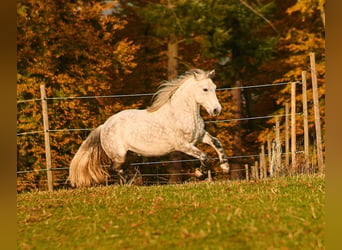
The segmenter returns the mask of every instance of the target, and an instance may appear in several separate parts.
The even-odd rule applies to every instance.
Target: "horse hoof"
[[[198,179],[199,178],[203,176],[203,173],[197,168],[195,171],[195,175]]]
[[[228,163],[224,163],[220,165],[221,168],[224,173],[228,173],[229,171],[229,164]]]

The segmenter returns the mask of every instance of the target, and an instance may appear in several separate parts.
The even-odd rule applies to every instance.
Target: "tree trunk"
[[[244,89],[243,93],[241,94],[244,96],[245,102],[245,108],[246,116],[248,117],[252,117],[253,113],[252,108],[253,105],[251,104],[253,103],[252,98],[252,91],[249,89]],[[253,120],[248,120],[247,123],[248,129],[253,130],[255,129],[255,120],[251,119]]]
[[[168,80],[172,80],[177,77],[178,73],[177,68],[178,70],[178,44],[177,39],[175,35],[171,35],[168,42],[168,49],[167,53],[168,59]]]
[[[242,106],[241,89],[239,88],[232,90],[232,98],[233,106],[235,107],[234,114],[234,118],[236,119],[241,119],[242,117],[241,112],[242,114]],[[241,128],[241,121],[239,120],[236,123],[236,132],[234,140],[235,147],[234,148],[234,153],[235,155],[239,155],[241,152],[241,144],[242,146],[241,139],[241,132],[240,134]],[[236,87],[241,87],[241,83],[240,81],[236,81]]]
[[[320,10],[321,17],[324,29],[325,29],[325,7],[323,6]]]
[[[177,61],[178,55],[178,46],[177,39],[175,35],[170,35],[168,43],[168,49],[167,53],[168,59],[168,80],[172,80],[176,78],[178,74],[178,59]],[[182,163],[180,162],[177,162],[170,164],[168,171],[170,175],[169,178],[169,183],[181,183],[182,181],[182,175],[180,175],[180,174],[182,170]],[[181,154],[180,152],[174,152],[170,154],[170,160],[175,161],[179,161],[182,159]]]
[[[241,112],[242,114],[242,103],[241,92],[241,88],[237,88],[232,90],[232,98],[233,106],[235,107],[234,114],[234,118],[236,119],[241,119],[242,117]],[[240,156],[242,152],[241,128],[241,121],[239,120],[236,123],[236,132],[234,136],[234,149],[233,147],[234,156]],[[231,170],[239,169],[243,169],[243,166],[239,158],[237,158],[233,160],[232,159]],[[231,178],[234,179],[240,179],[243,177],[243,173],[244,171],[237,170],[235,171],[231,171]],[[241,87],[241,83],[240,81],[236,81],[236,83],[235,87]]]

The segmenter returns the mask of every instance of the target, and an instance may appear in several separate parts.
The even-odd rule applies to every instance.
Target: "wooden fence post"
[[[209,168],[208,173],[208,182],[212,182],[211,170]]]
[[[279,118],[277,115],[275,118],[276,122],[275,131],[276,139],[275,137],[276,147],[276,154],[275,159],[276,159],[275,163],[277,176],[279,176],[282,167],[281,166],[281,150],[280,133],[280,129]]]
[[[248,164],[245,164],[245,168],[246,180],[248,183],[249,179],[249,171]]]
[[[259,179],[262,179],[263,177],[263,171],[262,166],[263,168],[261,153],[259,153],[259,163],[258,161],[259,165]]]
[[[258,161],[255,161],[255,175],[256,179],[259,179],[259,169],[258,171],[259,166],[258,165]]]
[[[259,178],[258,162],[259,161],[255,161],[254,164],[253,168],[254,166],[254,176],[257,181]]]
[[[266,163],[265,152],[264,145],[261,146],[260,161],[260,176],[261,174],[263,178],[267,178],[267,172]]]
[[[293,173],[296,169],[296,82],[292,82],[291,87],[291,158],[292,162],[290,170],[290,173]]]
[[[270,136],[268,133],[267,138],[267,146],[268,158],[269,172],[271,178],[273,175],[272,159],[272,155],[271,144]]]
[[[285,106],[285,168],[289,168],[289,135],[289,103],[286,103]]]
[[[307,100],[307,92],[306,71],[302,71],[302,92],[303,112],[303,117],[304,137],[304,155],[305,171],[308,172],[309,170],[310,161],[309,160],[309,139],[308,120]]]
[[[48,189],[49,191],[53,191],[53,184],[51,168],[52,164],[51,163],[51,152],[50,148],[49,131],[48,108],[47,110],[47,98],[45,89],[45,85],[40,85],[41,99],[42,103],[43,121],[44,133],[45,145],[46,165],[47,173],[48,185]]]
[[[272,174],[272,176],[278,176],[278,174],[276,168],[276,156],[277,158],[276,151],[276,140],[273,140],[272,143],[272,150],[271,148],[272,152],[271,159],[270,171]]]
[[[312,79],[312,83],[313,97],[314,105],[315,125],[316,133],[317,153],[318,169],[319,173],[323,173],[324,169],[324,165],[322,148],[321,127],[320,121],[319,104],[318,94],[317,77],[315,61],[315,54],[311,52],[310,55],[311,75]]]
[[[251,167],[251,178],[254,180],[256,180],[255,171],[255,167],[253,164]]]

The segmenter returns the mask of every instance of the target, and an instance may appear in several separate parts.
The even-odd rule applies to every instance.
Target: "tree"
[[[127,39],[117,39],[116,32],[124,28],[125,22],[112,11],[116,9],[115,2],[106,2],[93,0],[81,1],[58,1],[20,0],[17,4],[18,27],[17,44],[18,57],[17,64],[18,69],[17,98],[20,100],[40,98],[39,85],[45,84],[48,97],[57,97],[87,95],[99,95],[112,94],[124,87],[120,76],[130,73],[136,65],[134,61],[134,53],[139,48]],[[77,128],[92,128],[98,125],[118,108],[118,103],[98,99],[87,102],[77,100],[69,101],[49,101],[50,128],[54,129]],[[38,170],[43,168],[43,144],[39,134],[32,136],[18,136],[18,170],[34,169]],[[66,167],[85,134],[81,132],[72,134],[51,134],[53,157],[53,168]],[[40,131],[42,127],[39,102],[25,102],[18,104],[18,133],[33,130]],[[42,175],[38,173],[33,173],[39,180]],[[112,103],[111,109],[102,105]]]
[[[207,10],[210,13],[215,13],[215,15],[208,15],[206,22],[206,31],[201,38],[203,52],[203,56],[214,60],[220,80],[228,87],[240,87],[254,85],[265,84],[259,77],[265,73],[260,70],[262,65],[274,57],[274,50],[279,36],[279,32],[275,26],[269,19],[273,18],[272,12],[275,8],[273,1],[240,1],[212,1]],[[264,115],[271,111],[274,103],[265,103],[264,94],[265,90],[259,89],[238,89],[230,91],[232,96],[230,100],[234,118],[251,117]],[[255,154],[257,149],[256,145],[250,135],[255,129],[259,127],[260,121],[249,120],[247,121],[236,121],[232,134],[234,137],[233,142],[233,156],[239,156],[245,154]],[[235,159],[236,165],[232,168],[243,169],[241,159]],[[262,103],[262,115],[256,107]],[[241,178],[241,172],[236,177]]]
[[[155,36],[159,38],[160,42],[167,44],[168,66],[168,72],[176,72],[176,67],[179,66],[183,68],[191,67],[205,63],[218,68],[219,80],[223,81],[225,86],[233,86],[237,80],[244,85],[251,85],[250,81],[251,75],[255,74],[261,64],[271,58],[278,34],[276,32],[270,33],[267,28],[269,28],[269,23],[266,23],[263,14],[271,13],[270,12],[274,6],[271,1],[263,1],[267,3],[255,4],[253,9],[246,8],[246,3],[242,1],[238,3],[235,1],[208,1],[202,2],[191,0],[186,1],[154,1],[146,5],[141,10],[140,15],[154,28]],[[243,152],[240,140],[244,136],[238,133],[242,129],[237,129],[231,133],[235,136],[234,151],[235,155],[239,155]],[[251,94],[249,90],[244,91],[247,108],[243,112],[251,115]],[[197,56],[201,59],[194,62],[193,58],[186,57],[188,54]],[[242,98],[232,98],[235,100],[242,100]],[[241,114],[236,114],[236,117],[241,117]],[[172,78],[175,73],[170,74]],[[242,110],[240,107],[235,110]],[[259,35],[264,35],[261,39]]]
[[[151,76],[159,74],[159,80],[168,78],[170,80],[176,77],[178,73],[182,73],[192,68],[198,68],[211,69],[214,65],[210,58],[202,58],[201,51],[202,50],[200,41],[201,37],[206,32],[203,25],[206,19],[206,15],[212,14],[205,10],[208,4],[196,1],[189,0],[187,1],[129,1],[128,5],[126,1],[119,1],[125,16],[129,17],[127,26],[132,28],[138,25],[138,29],[134,28],[134,32],[130,32],[130,37],[134,36],[134,40],[138,42],[141,48],[150,53],[142,55],[142,59],[149,57],[153,57],[154,61],[140,61],[138,66],[135,70],[136,73],[143,64],[143,70],[153,70]],[[179,172],[181,168],[177,167],[174,171]],[[179,160],[179,157],[174,157],[173,160]],[[146,69],[146,64],[151,66]],[[160,75],[160,72],[164,72],[164,75]],[[171,177],[170,181],[174,181]]]
[[[273,69],[275,65],[281,65],[281,67],[277,68],[274,77],[275,81],[301,81],[301,71],[308,71],[310,74],[310,67],[309,54],[313,51],[316,55],[316,66],[318,82],[318,91],[320,102],[321,111],[320,112],[323,130],[324,134],[325,122],[325,13],[324,8],[325,4],[325,0],[305,0],[303,1],[290,1],[285,4],[280,2],[276,3],[283,8],[284,17],[281,19],[279,27],[283,27],[282,34],[277,46],[277,57],[268,64],[264,65],[265,68]],[[279,90],[274,96],[274,100],[277,101],[278,107],[273,110],[275,114],[283,113],[284,104],[289,102],[290,94],[290,84],[288,86]],[[314,114],[312,106],[312,102],[308,102],[309,117],[309,130],[311,145],[312,147],[314,143]],[[297,119],[297,141],[303,141],[303,136],[302,123],[301,119]],[[301,111],[301,104],[302,96],[300,86],[297,89],[297,112]],[[310,77],[308,73],[308,80],[307,95],[309,100],[312,100],[312,91]],[[259,134],[258,140],[263,143],[266,139],[266,135],[272,129],[268,129]],[[274,124],[274,120],[270,120],[268,124]]]
[[[299,80],[302,70],[308,70],[308,52],[315,52],[319,82],[319,89],[322,105],[322,120],[324,121],[325,66],[324,41],[325,18],[324,0],[241,0],[237,1],[211,0],[206,1],[190,0],[133,0],[103,1],[98,0],[74,1],[55,1],[21,0],[17,2],[18,28],[18,100],[39,99],[39,84],[45,84],[50,97],[139,93],[150,93],[155,91],[161,80],[169,79],[192,68],[216,69],[215,83],[220,87],[245,86]],[[134,98],[77,100],[49,100],[51,128],[94,128],[116,112],[130,107],[145,108],[150,104],[152,98]],[[281,113],[289,94],[289,88],[279,87],[243,89],[239,91],[218,91],[218,96],[224,110],[218,119],[261,116]],[[218,135],[229,155],[257,154],[260,143],[264,143],[273,123],[261,119],[237,122],[207,123],[207,128],[210,133]],[[18,169],[43,169],[44,156],[42,135],[18,136]],[[68,134],[51,133],[54,159],[53,167],[66,167],[77,148],[89,132],[73,132]],[[42,130],[40,100],[18,103],[18,132]],[[24,177],[38,180],[43,179],[41,173],[34,173]],[[208,149],[209,156],[216,156]],[[206,120],[212,119],[202,113]]]

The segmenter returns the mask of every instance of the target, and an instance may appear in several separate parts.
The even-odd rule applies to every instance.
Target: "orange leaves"
[[[292,6],[288,6],[284,9],[287,14],[282,21],[284,25],[283,36],[279,39],[277,51],[280,55],[270,68],[276,69],[278,64],[280,74],[277,74],[273,82],[301,81],[301,77],[302,71],[307,71],[307,92],[309,117],[309,128],[312,132],[314,117],[312,106],[311,69],[309,55],[310,51],[316,53],[316,68],[319,87],[319,95],[323,105],[321,115],[323,128],[325,126],[324,117],[325,117],[324,108],[325,82],[325,43],[324,24],[321,19],[321,13],[325,0],[303,0],[294,2]],[[281,90],[280,89],[274,97],[279,109],[274,111],[274,114],[284,114],[284,109],[285,103],[290,103],[290,84]],[[302,86],[297,84],[297,112],[301,112],[302,108]],[[261,133],[258,138],[258,142],[265,142],[268,134],[273,136],[273,127]],[[303,137],[302,122],[302,117],[297,117],[297,137],[301,139]],[[283,134],[284,118],[281,121],[281,134]],[[274,126],[274,121],[270,120],[269,124]]]
[[[294,5],[289,8],[288,8],[286,12],[289,14],[291,14],[297,11],[301,12],[303,21],[305,20],[307,16],[310,16],[314,14],[316,10],[321,10],[323,7],[324,9],[325,1],[326,0],[303,0],[299,1],[296,1],[296,3]]]
[[[289,56],[282,61],[288,65],[291,65],[291,69],[284,74],[285,78],[290,79],[299,79],[301,75],[301,71],[306,70],[306,66],[309,64],[308,59],[308,54],[313,51],[317,53],[318,51],[320,54],[320,56],[324,56],[325,41],[324,37],[319,36],[315,33],[311,33],[304,29],[291,28],[283,39],[281,39],[281,43],[284,43],[284,50],[288,51]],[[325,73],[324,61],[322,64],[318,64],[318,72],[321,77],[324,77]]]
[[[127,40],[129,39],[124,39],[116,44],[116,48],[113,52],[113,53],[116,57],[116,59],[122,63],[122,66],[125,71],[125,73],[131,73],[131,69],[135,68],[137,65],[134,61],[134,57],[132,53],[133,52],[134,53],[139,49],[139,45],[133,45],[133,42],[129,41]]]
[[[116,15],[111,15],[107,11],[114,7],[116,3],[90,0],[72,2],[64,0],[56,1],[19,0],[17,4],[18,17],[17,22],[18,33],[17,38],[18,57],[17,64],[18,71],[17,82],[17,99],[40,99],[39,84],[45,84],[48,97],[65,97],[91,95],[109,95],[121,90],[122,82],[122,73],[130,73],[135,66],[135,54],[138,47],[127,39],[122,39],[116,33],[125,27],[126,22]],[[89,128],[95,127],[111,114],[102,106],[108,104],[108,99],[101,106],[99,101],[93,100],[69,100],[65,101],[55,100],[48,102],[50,129]],[[31,137],[20,136],[17,141],[18,149],[18,170],[27,169],[39,169],[45,166],[40,156],[43,152],[44,144]],[[70,148],[77,147],[80,143],[80,138],[88,134],[72,132],[75,134],[63,133],[51,133],[51,143],[53,158],[53,167],[63,167],[68,166],[71,155]],[[18,133],[42,130],[40,101],[18,104]],[[44,176],[45,172],[37,175]]]
[[[72,84],[76,82],[76,79],[73,78],[68,75],[68,74],[63,73],[61,74],[56,75],[58,76],[53,77],[57,83],[64,85],[65,84]]]

